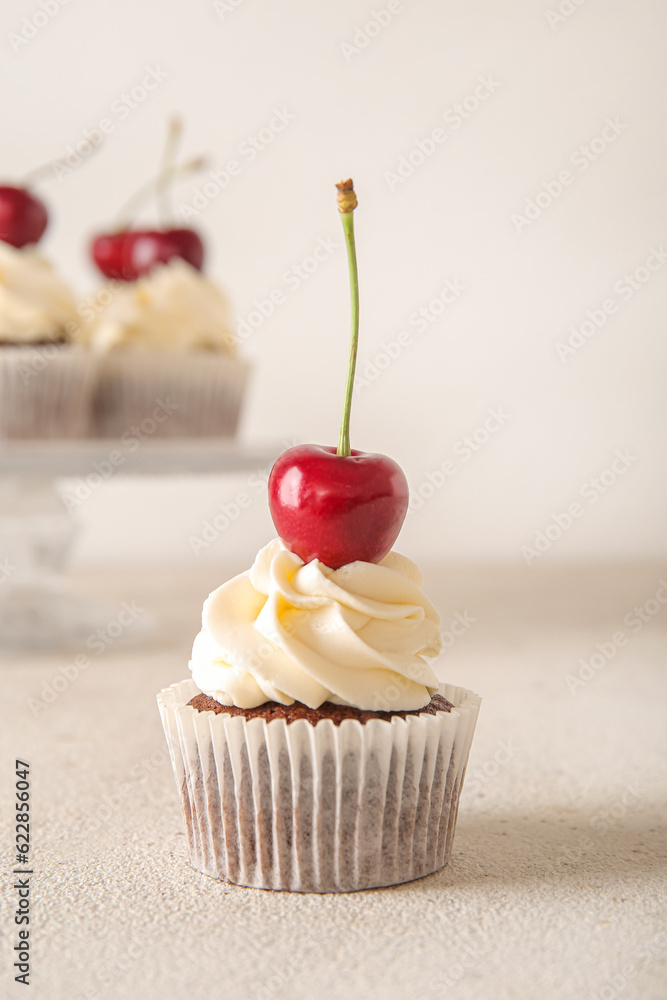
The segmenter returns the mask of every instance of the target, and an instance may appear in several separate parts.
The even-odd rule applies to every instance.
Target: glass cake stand
[[[64,575],[80,524],[63,503],[58,486],[60,479],[76,477],[88,481],[97,475],[104,479],[124,475],[170,476],[189,475],[222,475],[264,468],[279,455],[280,447],[245,448],[227,439],[203,438],[145,441],[135,450],[125,449],[113,440],[13,441],[0,443],[0,649],[50,649],[84,645],[94,632],[117,615],[118,610],[68,592]],[[124,641],[138,639],[152,632],[152,623],[144,615],[123,629]]]

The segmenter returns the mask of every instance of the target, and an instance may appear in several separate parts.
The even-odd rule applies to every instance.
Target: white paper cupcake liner
[[[0,438],[11,439],[76,438],[85,436],[89,432],[91,405],[97,361],[91,352],[78,346],[51,344],[30,346],[0,346]]]
[[[313,726],[304,719],[290,723],[197,711],[186,703],[200,691],[190,679],[161,691],[158,702],[182,804],[191,862],[195,868],[215,878],[257,888],[320,893],[350,891],[403,883],[432,873],[445,866],[451,850],[459,798],[481,698],[463,688],[443,684],[440,691],[455,707],[448,713],[369,721],[344,720],[339,726],[326,719]]]
[[[151,416],[157,405],[166,416],[152,432],[161,437],[233,436],[236,431],[245,387],[250,368],[246,362],[212,352],[150,351],[137,349],[113,351],[101,358],[94,401],[94,419],[95,435],[102,437],[119,437]]]

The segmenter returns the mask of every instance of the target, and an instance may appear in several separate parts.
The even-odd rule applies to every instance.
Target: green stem
[[[337,449],[337,455],[343,457],[349,457],[351,453],[350,442],[350,420],[352,396],[353,391],[358,347],[359,321],[359,293],[356,251],[354,234],[353,211],[340,214],[345,234],[349,269],[351,301],[351,334],[347,378],[339,439]]]

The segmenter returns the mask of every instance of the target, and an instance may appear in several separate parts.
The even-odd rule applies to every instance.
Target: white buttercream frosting
[[[29,344],[35,341],[74,336],[81,325],[74,298],[55,272],[53,266],[33,248],[16,248],[0,240],[0,340]]]
[[[195,639],[190,667],[198,689],[225,705],[252,708],[272,699],[285,705],[297,701],[315,709],[325,701],[371,710],[409,710],[424,707],[438,688],[438,680],[423,658],[440,652],[439,615],[421,591],[423,580],[420,571],[410,560],[392,551],[378,564],[355,562],[333,570],[316,560],[306,564],[277,538],[259,552],[251,569],[222,585],[210,595],[203,606],[202,629]]]
[[[154,350],[186,350],[209,349],[233,355],[235,351],[228,300],[220,289],[199,271],[181,259],[176,257],[166,264],[157,266],[147,275],[133,282],[113,284],[108,304],[98,314],[92,333],[92,347],[102,352],[117,348],[138,348]]]

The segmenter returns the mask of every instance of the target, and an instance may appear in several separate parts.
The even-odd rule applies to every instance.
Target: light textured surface
[[[138,998],[169,1000],[328,998],[499,1000],[539,997],[543,1000],[664,1000],[667,964],[664,814],[665,773],[664,698],[665,613],[657,598],[665,568],[647,566],[589,569],[430,568],[426,588],[442,612],[446,642],[457,612],[459,635],[440,663],[440,676],[480,691],[484,699],[462,801],[452,860],[443,872],[403,887],[337,896],[311,896],[271,893],[220,884],[188,868],[179,807],[155,703],[156,690],[183,676],[203,597],[223,577],[220,571],[79,576],[80,589],[116,602],[133,601],[159,615],[160,631],[141,647],[117,644],[99,654],[90,651],[91,665],[35,718],[28,703],[74,654],[6,656],[2,669],[2,842],[6,859],[13,758],[22,754],[31,762],[35,850],[33,999]],[[565,679],[621,629],[628,642],[572,694]],[[10,979],[13,894],[3,893],[1,996],[24,995]],[[649,601],[641,628],[622,619]]]

